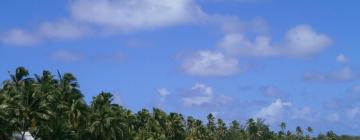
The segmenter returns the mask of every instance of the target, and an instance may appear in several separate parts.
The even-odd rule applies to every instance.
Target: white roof
[[[31,133],[27,131],[26,133],[25,131],[24,140],[34,140],[34,139],[31,135]],[[13,136],[15,139],[20,140],[21,140],[22,136],[22,134],[20,133],[14,133]]]

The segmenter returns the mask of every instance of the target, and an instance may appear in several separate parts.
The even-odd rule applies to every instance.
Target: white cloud
[[[35,30],[31,32],[21,29],[13,29],[8,32],[4,34],[4,38],[1,41],[6,44],[12,45],[23,46],[30,46],[40,42],[46,39],[75,39],[86,36],[86,35],[90,34],[90,30],[83,25],[78,25],[80,24],[67,20],[57,20],[59,21],[51,22],[45,22],[38,26]]]
[[[65,39],[75,39],[88,35],[90,31],[83,26],[85,25],[77,25],[79,24],[68,20],[58,20],[60,21],[52,22],[46,22],[40,25],[38,29],[39,35],[43,38]]]
[[[349,60],[349,58],[342,54],[341,54],[336,57],[336,61],[340,63],[347,63]]]
[[[310,26],[306,25],[298,25],[287,32],[283,40],[279,43],[272,43],[270,37],[266,36],[256,36],[254,41],[249,39],[242,33],[235,33],[227,34],[222,41],[219,46],[227,52],[238,56],[257,57],[287,56],[296,57],[304,57],[311,56],[320,52],[326,48],[332,43],[331,39],[327,36],[323,34],[317,32],[313,30]]]
[[[203,84],[197,83],[191,88],[191,90],[189,94],[192,94],[187,97],[183,97],[182,100],[184,106],[189,107],[196,106],[200,106],[202,105],[211,103],[214,97],[213,92],[213,91],[212,87],[207,86]]]
[[[210,105],[223,105],[229,103],[233,100],[231,97],[223,95],[218,95],[214,94],[213,88],[209,86],[200,83],[196,83],[188,92],[189,93],[185,93],[185,96],[181,98],[183,106],[188,107],[203,106]]]
[[[159,97],[159,102],[157,106],[161,108],[163,107],[165,102],[167,98],[171,93],[170,92],[167,88],[159,88],[158,90],[157,88],[157,93]]]
[[[71,11],[72,17],[76,20],[92,24],[103,26],[110,28],[122,30],[130,30],[152,28],[176,25],[195,21],[205,15],[200,8],[193,0],[124,0],[75,0],[71,5]]]
[[[323,74],[314,72],[308,73],[307,72],[304,76],[304,80],[306,81],[310,81],[327,82],[341,82],[354,80],[359,78],[357,73],[355,73],[351,67],[347,66],[344,67],[338,70],[333,71],[329,73]]]
[[[355,79],[357,76],[353,71],[353,69],[352,68],[347,66],[348,67],[344,67],[338,71],[333,71],[335,72],[330,73],[329,78],[333,80],[340,81],[346,81]]]
[[[239,19],[240,18],[236,16],[216,15],[211,15],[209,18],[211,21],[212,22],[216,24],[221,30],[222,31],[227,34],[234,33],[249,33],[264,34],[268,32],[269,28],[268,24],[267,23],[264,19],[260,17],[256,17],[248,21],[244,21]]]
[[[168,90],[169,89],[164,88],[161,88],[157,90],[158,94],[162,97],[165,97],[171,94],[170,93]]]
[[[83,55],[81,54],[80,54],[73,52],[62,50],[58,50],[60,51],[57,51],[51,55],[51,58],[54,60],[62,62],[74,62],[79,61],[83,59]]]
[[[0,41],[6,44],[9,44],[17,46],[26,46],[35,44],[39,42],[39,41],[38,37],[33,35],[32,33],[25,31],[21,29],[13,29],[7,32],[2,35],[1,34],[1,39]]]
[[[97,34],[104,34],[104,32],[99,32],[99,30],[109,32],[114,32],[116,33],[126,31],[132,31],[142,29],[148,29],[172,26],[182,24],[195,23],[208,17],[193,0],[111,0],[75,0],[71,2],[70,7],[71,17],[60,19],[60,20],[44,22],[35,28],[33,32],[28,32],[27,30],[19,29],[14,29],[9,31],[2,36],[1,42],[11,45],[16,45],[21,46],[32,45],[46,39],[77,39],[86,36],[95,32]]]
[[[255,115],[256,118],[260,118],[267,119],[264,121],[266,121],[271,124],[275,123],[281,120],[284,113],[284,112],[292,106],[291,102],[284,102],[280,100],[282,99],[277,99],[276,101],[270,104],[270,105],[263,108]]]
[[[204,50],[199,50],[201,51],[196,52],[193,56],[185,58],[183,61],[182,67],[183,69],[187,74],[199,76],[228,76],[237,73],[239,70],[239,63],[237,59],[226,57],[223,53],[217,52],[208,51]]]

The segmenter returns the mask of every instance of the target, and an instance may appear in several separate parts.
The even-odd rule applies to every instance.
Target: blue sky
[[[276,129],[281,120],[287,122],[290,128],[295,128],[297,124],[303,127],[312,126],[316,133],[331,129],[342,134],[360,134],[360,124],[360,87],[359,76],[360,64],[359,60],[360,44],[357,38],[360,34],[360,17],[358,8],[359,2],[354,0],[345,2],[320,0],[316,1],[308,0],[297,1],[273,0],[138,0],[131,1],[119,0],[67,0],[61,1],[39,0],[35,2],[18,0],[2,0],[0,6],[0,79],[8,79],[8,71],[14,71],[17,66],[25,66],[33,73],[40,73],[44,69],[53,71],[70,72],[76,74],[87,102],[100,91],[110,91],[116,96],[114,101],[134,110],[144,108],[159,107],[169,112],[174,111],[204,119],[207,113],[211,112],[227,120],[245,120],[250,117],[262,117],[267,118],[266,122]]]

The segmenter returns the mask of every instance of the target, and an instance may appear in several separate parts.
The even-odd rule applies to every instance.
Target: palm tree
[[[327,132],[326,135],[327,139],[332,140],[336,140],[337,139],[337,135],[331,130]]]
[[[167,127],[167,137],[170,139],[177,140],[181,140],[185,139],[185,128],[184,119],[182,115],[177,113],[170,113],[168,117],[168,123],[169,123]]]
[[[225,135],[226,135],[227,127],[225,123],[222,119],[218,119],[217,122],[217,127],[218,125],[216,132],[217,130],[216,136],[217,134],[217,139],[220,140],[224,139]]]
[[[212,139],[216,138],[216,131],[215,118],[213,114],[211,112],[207,117],[208,122],[207,125],[207,131],[208,139]]]
[[[254,139],[254,140],[258,139],[258,129],[256,125],[256,121],[255,123],[254,118],[253,120],[252,118],[248,120],[246,126],[247,124],[247,132],[249,133],[250,139]]]
[[[30,132],[35,139],[39,131],[39,126],[42,121],[46,121],[50,119],[52,113],[48,107],[50,105],[44,100],[46,96],[42,94],[38,89],[38,85],[33,78],[28,78],[29,72],[23,67],[18,67],[14,75],[10,73],[11,80],[5,81],[4,89],[5,95],[7,95],[9,100],[6,101],[8,105],[4,110],[11,116],[13,116],[12,120],[6,120],[14,123],[12,124],[17,132],[21,133],[23,139],[26,132]]]
[[[74,100],[69,110],[68,109],[66,113],[68,128],[69,128],[72,139],[80,139],[85,136],[83,135],[87,132],[83,131],[86,126],[86,118],[88,118],[88,109],[84,101],[82,100]]]
[[[293,136],[291,131],[289,129],[286,133],[286,139],[289,140],[293,139]]]
[[[146,109],[143,109],[137,113],[136,116],[136,121],[135,128],[138,133],[136,135],[136,139],[146,139],[153,138],[153,135],[151,129],[151,125],[150,125],[152,120],[150,112]]]
[[[312,127],[308,126],[310,127],[307,127],[307,130],[308,134],[306,135],[306,139],[309,139],[307,140],[311,139],[311,136],[310,135],[313,131]]]
[[[286,128],[286,123],[285,122],[281,122],[280,127],[282,132],[284,132]]]
[[[259,119],[256,120],[256,127],[258,128],[257,137],[260,139],[273,139],[273,136],[276,136],[272,133],[275,133],[271,131],[270,130],[269,126],[265,124],[265,120],[259,118]]]
[[[187,126],[186,130],[187,128],[186,136],[185,140],[195,140],[206,139],[207,134],[206,132],[207,130],[203,125],[201,120],[197,120],[190,116],[187,119]]]
[[[284,139],[286,126],[285,122],[281,122],[280,125],[281,130],[279,132],[278,131],[279,139]]]
[[[11,124],[7,121],[7,118],[9,118],[8,114],[6,114],[7,112],[8,111],[4,110],[8,108],[7,101],[8,100],[6,94],[2,88],[0,88],[0,120],[0,139],[2,139],[6,140],[10,139],[11,134],[12,132],[11,128]]]
[[[303,132],[300,126],[297,126],[296,129],[296,137],[299,139],[301,139],[303,135]]]
[[[94,97],[90,107],[90,114],[88,122],[88,131],[91,137],[88,139],[92,139],[99,140],[97,139],[107,140],[116,139],[122,137],[122,131],[120,126],[119,125],[119,116],[118,116],[114,113],[114,109],[115,105],[111,103],[113,99],[112,97],[113,95],[109,93],[103,92],[98,95],[98,96]]]
[[[224,139],[225,140],[230,140],[245,139],[249,139],[246,136],[245,132],[244,130],[240,128],[240,126],[239,122],[234,120],[234,122],[233,120],[229,128],[226,133],[226,135]]]
[[[10,138],[12,132],[11,128],[11,124],[7,122],[5,118],[8,116],[3,112],[0,112],[0,127],[1,125],[0,130],[0,139],[5,140],[11,139]],[[0,96],[0,104],[2,105],[1,99],[1,95]],[[1,107],[0,109],[1,111]],[[1,92],[0,93],[1,94]]]
[[[70,128],[69,130],[66,120],[66,116],[65,118],[67,112],[65,108],[68,108],[67,104],[65,104],[62,97],[60,96],[61,94],[58,88],[58,81],[51,73],[51,72],[44,70],[46,71],[43,71],[42,75],[33,75],[35,76],[35,80],[37,87],[36,87],[38,92],[43,96],[42,101],[46,103],[48,111],[51,111],[52,114],[49,119],[45,121],[41,121],[40,127],[38,129],[38,135],[35,136],[38,137],[45,139],[68,139],[70,135]]]
[[[168,122],[167,118],[167,114],[161,110],[157,108],[153,108],[153,114],[152,112],[153,117],[152,122],[152,131],[153,129],[155,139],[165,139],[166,137],[167,132],[168,134],[166,127],[167,129]]]

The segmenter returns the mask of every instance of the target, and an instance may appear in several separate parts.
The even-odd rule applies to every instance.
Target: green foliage
[[[85,103],[76,78],[71,73],[66,73],[62,75],[58,72],[57,76],[52,75],[50,71],[43,71],[42,75],[29,76],[29,72],[23,67],[16,68],[15,75],[9,72],[10,76],[9,80],[5,80],[0,90],[0,140],[6,140],[11,138],[14,133],[19,133],[23,135],[28,131],[35,139],[70,140],[127,140],[131,139],[136,140],[305,140],[330,140],[341,139],[346,140],[359,139],[359,137],[343,136],[338,136],[332,131],[327,132],[325,135],[321,134],[316,137],[312,137],[313,128],[307,127],[305,133],[301,127],[297,127],[294,133],[286,129],[286,124],[281,122],[280,126],[281,130],[277,132],[272,131],[264,122],[262,119],[249,119],[243,126],[236,120],[227,125],[224,120],[217,118],[212,114],[209,114],[205,123],[201,120],[195,119],[190,116],[185,119],[183,115],[178,113],[167,113],[155,107],[152,111],[144,109],[135,113],[118,105],[113,103],[113,96],[111,93],[103,92],[93,98],[92,102],[89,105]]]

